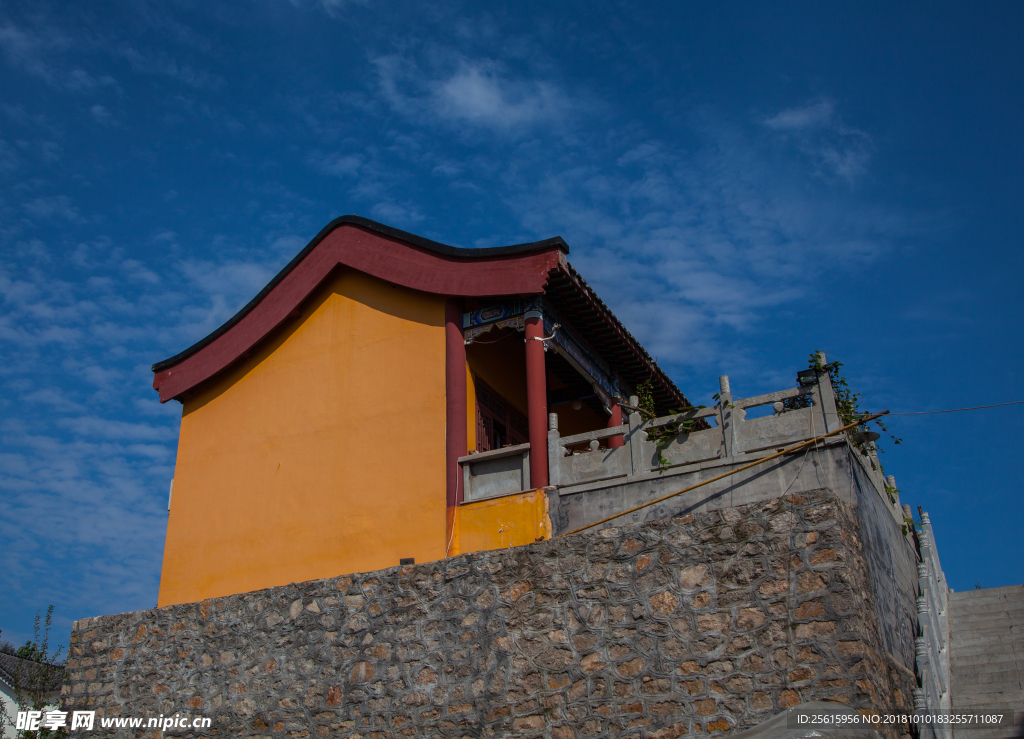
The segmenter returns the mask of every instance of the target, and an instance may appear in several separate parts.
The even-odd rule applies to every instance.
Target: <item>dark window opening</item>
[[[474,382],[476,392],[477,440],[477,451],[486,451],[499,449],[505,446],[527,443],[529,436],[527,418],[499,394],[475,375]]]

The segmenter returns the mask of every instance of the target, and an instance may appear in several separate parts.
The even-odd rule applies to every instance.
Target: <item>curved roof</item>
[[[173,357],[152,364],[152,371],[158,372],[181,362],[221,336],[248,314],[328,236],[343,225],[352,225],[394,239],[399,240],[439,255],[464,259],[477,259],[525,254],[557,248],[568,255],[569,247],[561,237],[554,237],[540,241],[508,246],[481,248],[469,248],[455,247],[420,237],[356,215],[346,215],[335,219],[326,226],[248,303],[226,322],[210,334]]]
[[[682,393],[566,260],[569,248],[561,236],[519,245],[478,249],[457,248],[435,242],[356,216],[344,216],[332,221],[236,315],[203,339],[178,354],[153,365],[155,389],[159,390],[161,402],[177,398],[247,355],[255,345],[286,320],[299,314],[302,303],[336,266],[343,265],[396,284],[431,293],[456,297],[488,297],[546,293],[604,357],[615,364],[626,381],[634,386],[651,377],[658,414],[690,405]]]

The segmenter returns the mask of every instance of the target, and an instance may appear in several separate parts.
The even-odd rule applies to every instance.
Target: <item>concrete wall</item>
[[[917,634],[918,612],[916,603],[919,592],[918,555],[912,537],[904,536],[886,500],[877,490],[860,460],[853,457],[857,452],[847,445],[848,467],[853,473],[850,483],[853,497],[856,503],[868,575],[871,585],[884,648],[896,657],[904,667],[914,671],[916,659],[915,638]]]
[[[348,269],[332,276],[304,307],[302,317],[285,326],[250,358],[185,401],[158,603],[166,605],[398,564],[404,556],[427,562],[445,555],[445,369],[444,298],[394,286]]]
[[[812,491],[762,502],[573,535],[517,548],[455,557],[438,562],[316,581],[140,612],[80,620],[73,627],[62,706],[97,709],[103,715],[205,714],[214,720],[209,736],[256,737],[359,736],[363,737],[462,736],[578,737],[611,736],[661,739],[689,734],[714,735],[761,722],[784,707],[819,698],[882,712],[908,706],[912,677],[886,657],[866,566],[862,532],[854,509],[829,491]]]

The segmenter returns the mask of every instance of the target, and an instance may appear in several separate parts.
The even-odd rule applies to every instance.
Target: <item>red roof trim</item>
[[[564,262],[567,249],[560,238],[534,244],[475,251],[443,247],[362,219],[346,217],[332,223],[247,306],[217,331],[177,356],[154,365],[154,388],[159,391],[161,403],[175,398],[233,364],[288,318],[337,266],[345,266],[401,286],[441,295],[478,297],[543,293],[549,272]]]

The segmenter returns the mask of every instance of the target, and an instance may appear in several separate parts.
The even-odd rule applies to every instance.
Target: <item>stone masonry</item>
[[[572,535],[518,548],[459,556],[437,562],[297,584],[188,604],[75,622],[61,708],[96,709],[99,716],[209,715],[213,728],[184,736],[279,737],[630,737],[654,739],[722,734],[759,723],[786,707],[810,700],[831,700],[878,712],[909,708],[914,677],[883,651],[856,511],[826,489],[748,505]]]

